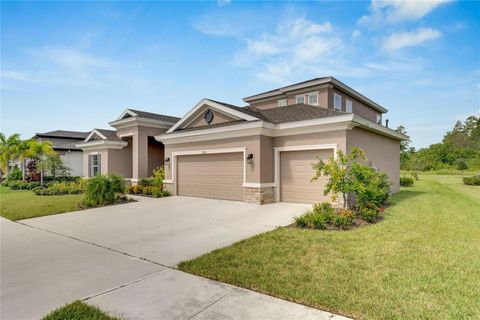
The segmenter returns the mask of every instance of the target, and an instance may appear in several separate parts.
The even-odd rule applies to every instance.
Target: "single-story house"
[[[49,141],[53,144],[53,149],[57,152],[67,167],[68,166],[71,170],[71,176],[83,176],[83,151],[75,145],[78,143],[84,141],[90,132],[84,132],[61,130],[57,130],[55,131],[41,133],[37,133],[32,139],[40,141]]]
[[[408,137],[388,128],[388,120],[384,126],[383,116],[388,110],[332,77],[324,77],[301,82],[244,98],[246,105],[242,107],[209,99],[203,99],[181,118],[129,109],[109,124],[117,131],[94,129],[83,142],[76,145],[84,151],[84,176],[91,176],[101,173],[117,173],[137,183],[140,178],[149,176],[155,167],[164,165],[166,176],[164,185],[175,195],[237,200],[253,203],[262,204],[278,201],[312,203],[330,199],[323,194],[324,178],[312,183],[312,163],[335,156],[338,149],[347,152],[356,145],[364,150],[371,165],[387,173],[392,183],[392,193],[399,190],[400,142]]]

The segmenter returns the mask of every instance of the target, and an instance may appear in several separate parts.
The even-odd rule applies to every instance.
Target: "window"
[[[301,95],[303,96],[296,96],[296,103],[299,104],[304,104],[305,102],[305,96]]]
[[[278,107],[288,106],[287,105],[287,99],[282,99],[278,100]]]
[[[377,114],[376,120],[377,118],[377,123],[380,124],[382,123],[382,115],[381,114]]]
[[[334,109],[340,111],[342,110],[342,96],[336,93],[334,93]]]
[[[353,111],[352,101],[348,99],[346,99],[346,109],[345,111],[350,113],[354,112]]]
[[[312,93],[314,94],[308,94],[308,104],[313,105],[318,105],[318,94],[316,93]]]
[[[99,154],[91,154],[90,157],[89,161],[90,165],[89,176],[91,177],[99,175],[101,172],[101,158]]]

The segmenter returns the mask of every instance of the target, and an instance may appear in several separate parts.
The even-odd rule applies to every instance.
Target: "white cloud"
[[[361,36],[361,31],[357,29],[355,29],[352,33],[351,37],[352,39],[356,39]]]
[[[98,68],[108,68],[116,65],[117,64],[108,59],[100,57],[94,55],[75,48],[63,47],[45,47],[43,48],[29,51],[32,55],[42,59],[48,60],[63,68],[79,70],[81,69],[93,67]]]
[[[30,73],[21,71],[16,71],[4,70],[0,72],[0,78],[6,80],[18,81],[25,82],[37,82],[38,80],[36,76]]]
[[[336,35],[331,34],[333,27],[331,22],[317,23],[299,16],[299,18],[293,18],[277,26],[275,32],[265,33],[256,38],[250,38],[246,39],[247,45],[244,50],[237,55],[236,64],[244,67],[253,66],[257,69],[255,73],[258,78],[271,82],[281,82],[292,74],[296,70],[303,70],[309,67],[309,63],[313,63],[317,64],[333,50],[341,46],[342,42],[340,38]]]
[[[217,2],[218,6],[222,7],[227,5],[231,3],[231,0],[217,0]]]
[[[430,28],[418,28],[417,30],[410,32],[404,32],[394,33],[388,36],[385,40],[383,44],[383,49],[389,51],[393,51],[398,50],[405,47],[409,47],[419,45],[427,41],[433,40],[441,36],[441,32],[437,30]]]
[[[359,24],[372,25],[378,25],[384,23],[391,24],[406,21],[415,21],[421,19],[440,6],[450,2],[453,0],[418,0],[414,1],[394,0],[372,0],[369,9],[370,13],[361,17],[358,22]]]

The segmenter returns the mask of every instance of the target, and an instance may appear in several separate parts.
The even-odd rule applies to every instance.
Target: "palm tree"
[[[18,147],[21,143],[20,134],[16,133],[11,135],[7,138],[3,133],[0,133],[0,168],[3,175],[8,175],[9,171],[9,167],[10,161],[16,160],[18,156],[19,147]]]
[[[46,156],[49,156],[56,155],[56,153],[53,149],[52,143],[50,141],[46,141],[28,140],[28,148],[25,152],[26,157],[29,158],[33,159],[40,160]],[[41,183],[43,186],[43,170],[40,172],[41,176]]]

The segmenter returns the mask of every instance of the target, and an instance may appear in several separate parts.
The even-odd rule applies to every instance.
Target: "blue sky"
[[[1,2],[1,131],[10,134],[18,131],[25,139],[37,132],[63,129],[87,131],[93,128],[108,128],[108,121],[114,120],[127,107],[172,115],[181,116],[205,96],[241,106],[243,97],[292,83],[320,76],[332,75],[387,108],[391,126],[405,125],[415,147],[421,147],[441,141],[444,133],[452,127],[455,121],[480,112],[480,1],[438,1],[402,2],[398,1],[346,2],[240,2],[222,0],[214,2]]]

